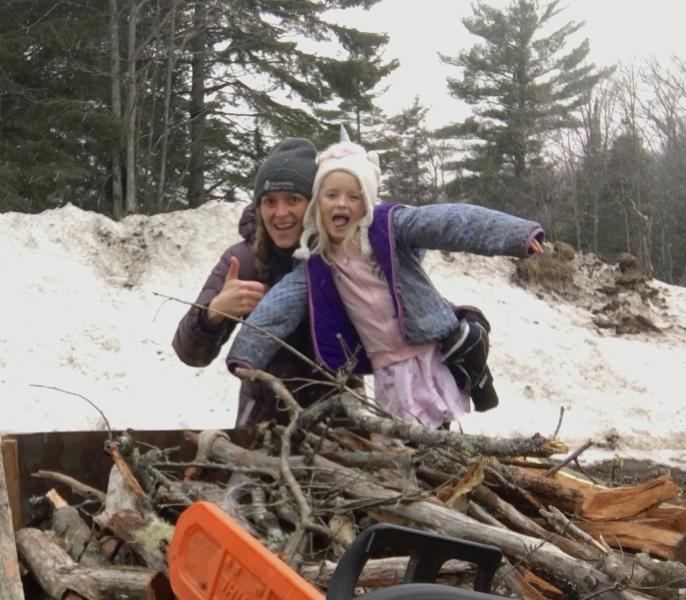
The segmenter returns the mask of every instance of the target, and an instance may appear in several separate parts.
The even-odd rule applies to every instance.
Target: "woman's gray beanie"
[[[258,170],[255,180],[253,199],[253,203],[257,206],[262,195],[268,192],[284,191],[300,193],[309,200],[312,194],[312,189],[317,167],[316,160],[317,152],[313,143],[305,138],[287,138],[273,148]]]

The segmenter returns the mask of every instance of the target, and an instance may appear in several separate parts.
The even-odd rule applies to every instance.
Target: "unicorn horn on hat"
[[[351,140],[347,131],[344,125],[340,123],[340,137],[339,141],[342,142],[350,142]]]

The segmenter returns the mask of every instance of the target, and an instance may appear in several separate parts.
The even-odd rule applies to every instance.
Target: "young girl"
[[[435,428],[469,411],[469,389],[459,389],[449,367],[462,364],[461,351],[470,332],[458,321],[453,308],[435,289],[419,262],[419,250],[428,249],[471,252],[476,254],[521,256],[541,252],[543,231],[539,224],[489,209],[466,204],[443,204],[415,207],[392,204],[375,206],[380,176],[378,157],[356,144],[345,141],[327,148],[320,157],[313,187],[313,199],[306,211],[300,247],[293,256],[306,260],[268,292],[247,321],[283,340],[300,323],[309,307],[311,331],[316,359],[331,371],[347,369],[357,373],[374,373],[376,402],[390,414]],[[241,328],[226,360],[231,371],[237,366],[263,368],[280,345],[250,326]]]

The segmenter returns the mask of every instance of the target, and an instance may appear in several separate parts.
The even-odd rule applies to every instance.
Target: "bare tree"
[[[191,142],[189,172],[188,203],[190,207],[196,207],[202,204],[204,193],[204,135],[206,114],[205,109],[205,71],[207,47],[207,17],[206,6],[202,0],[195,3],[193,15],[193,35],[190,43],[192,54],[192,76],[190,110],[190,132]]]
[[[682,206],[686,200],[686,194],[684,194],[686,161],[683,154],[686,150],[686,86],[684,79],[686,68],[681,60],[674,58],[670,66],[665,66],[654,60],[647,62],[642,73],[642,80],[648,90],[647,97],[643,102],[645,117],[651,129],[650,134],[657,144],[658,174],[656,178],[657,193],[655,199],[655,218],[654,251],[660,277],[673,283],[680,276],[676,271],[676,265],[683,261],[675,257],[675,252],[680,253],[684,250],[680,246],[686,219]]]
[[[602,190],[607,188],[607,165],[609,148],[616,136],[617,121],[615,117],[615,97],[612,84],[606,81],[598,85],[589,96],[587,102],[581,107],[582,127],[579,133],[579,139],[583,155],[585,184],[585,196],[588,202],[591,222],[591,249],[596,255],[599,251],[600,205],[602,195]]]
[[[138,202],[136,190],[136,129],[137,97],[136,63],[137,55],[136,39],[139,16],[141,8],[148,0],[144,0],[138,4],[135,0],[130,3],[128,21],[127,76],[127,90],[125,120],[126,142],[126,213],[138,213]]]
[[[640,79],[636,66],[632,65],[623,69],[621,78],[618,82],[618,100],[623,117],[623,133],[615,142],[616,174],[614,196],[624,214],[626,242],[626,250],[636,255],[647,273],[652,274],[653,268],[651,253],[652,237],[652,225],[651,202],[646,190],[650,187],[648,157],[644,144],[646,137],[641,118]]]
[[[175,45],[177,0],[172,0],[170,10],[168,43],[167,46],[167,64],[165,80],[163,109],[162,130],[160,144],[159,170],[156,200],[158,206],[162,205],[164,195],[166,179],[166,168],[169,132],[170,110],[172,90],[172,79],[174,68],[176,62]]]
[[[121,219],[124,213],[121,162],[121,125],[122,115],[120,81],[119,28],[119,20],[117,0],[110,0],[109,4],[110,14],[110,49],[111,69],[110,73],[111,83],[111,105],[112,115],[117,127],[117,135],[112,148],[112,162],[111,166],[112,186],[113,217],[117,220]]]

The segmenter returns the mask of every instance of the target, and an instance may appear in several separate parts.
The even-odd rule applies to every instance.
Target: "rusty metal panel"
[[[108,433],[104,431],[76,431],[74,432],[54,432],[15,434],[9,437],[16,440],[19,463],[19,472],[22,519],[25,525],[30,521],[31,513],[28,501],[31,496],[43,494],[56,485],[53,481],[31,477],[31,473],[41,470],[58,471],[105,492],[112,461],[104,451],[104,444],[108,437]],[[195,455],[195,448],[193,444],[184,440],[183,430],[164,430],[162,431],[137,431],[133,433],[136,440],[162,448],[180,447],[180,451],[170,458],[174,461],[190,461]],[[241,444],[241,440],[247,441],[252,437],[248,430],[227,431],[235,442]],[[58,486],[61,495],[71,503],[82,502],[82,498],[75,496],[63,486]]]

